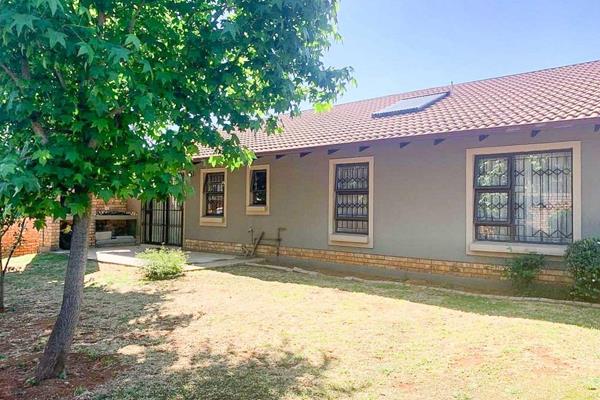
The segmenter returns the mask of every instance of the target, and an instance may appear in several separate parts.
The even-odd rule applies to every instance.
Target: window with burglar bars
[[[225,176],[224,172],[218,172],[216,173],[206,173],[204,185],[205,205],[204,216],[224,216],[225,182]]]
[[[335,174],[335,232],[340,233],[361,234],[365,235],[369,234],[369,169],[369,163],[355,163],[351,164],[337,164]]]
[[[572,151],[568,150],[477,156],[475,160],[474,192],[474,216],[476,240],[484,241],[519,242],[553,244],[567,244],[573,241],[573,180]]]
[[[256,169],[251,171],[250,198],[250,205],[255,206],[267,206],[267,169]]]

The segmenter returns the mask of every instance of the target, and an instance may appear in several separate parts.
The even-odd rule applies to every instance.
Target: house
[[[560,260],[568,244],[583,237],[600,235],[600,61],[439,87],[338,105],[326,113],[305,112],[298,118],[283,117],[284,134],[278,135],[242,133],[239,139],[259,156],[251,167],[234,171],[211,167],[204,161],[211,151],[201,150],[193,183],[197,193],[186,201],[177,224],[183,221],[182,242],[185,249],[238,253],[262,235],[256,254],[288,261],[349,270],[377,270],[419,277],[472,280],[500,277],[506,259],[513,254],[534,252],[547,255],[550,262],[538,278],[544,282],[567,283],[570,279]],[[142,219],[147,229],[150,221]]]
[[[256,152],[258,158],[252,166],[234,171],[211,167],[205,162],[211,151],[204,149],[199,152],[193,183],[196,192],[182,205],[173,200],[142,204],[128,200],[124,211],[138,219],[138,241],[170,244],[193,250],[241,254],[256,247],[256,254],[282,263],[305,264],[344,271],[485,285],[499,281],[508,256],[533,252],[547,255],[549,262],[538,278],[541,282],[563,284],[571,282],[561,257],[569,244],[583,237],[600,236],[600,60],[579,64],[428,89],[337,105],[326,114],[307,111],[297,118],[282,117],[283,135],[240,133],[241,142]]]

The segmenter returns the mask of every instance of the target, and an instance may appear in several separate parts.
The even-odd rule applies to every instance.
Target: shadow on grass
[[[392,282],[388,283],[366,283],[347,280],[340,277],[321,275],[314,276],[306,274],[287,272],[258,267],[241,266],[215,269],[216,271],[268,281],[293,284],[308,285],[384,297],[483,315],[527,319],[574,325],[586,328],[600,329],[600,308],[556,304],[528,301],[521,301],[485,298],[476,294],[462,294],[448,293],[428,287],[413,285],[399,285]]]
[[[44,254],[35,257],[21,272],[10,274],[7,284],[14,309],[0,318],[0,382],[13,382],[0,391],[0,397],[12,400],[20,398],[37,399],[71,398],[74,394],[92,390],[84,399],[116,399],[123,400],[146,399],[215,399],[232,400],[253,399],[274,400],[296,395],[306,398],[330,398],[332,393],[346,396],[361,388],[353,384],[327,385],[324,375],[333,361],[326,353],[308,358],[290,350],[292,346],[286,343],[278,347],[239,353],[235,346],[216,350],[205,344],[200,344],[197,351],[183,355],[171,341],[180,329],[185,333],[185,328],[194,321],[203,318],[204,314],[168,313],[163,306],[176,287],[168,282],[148,283],[140,280],[136,268],[111,266],[98,268],[96,263],[88,264],[83,307],[73,347],[67,380],[49,380],[30,388],[24,381],[33,374],[36,359],[43,349],[59,309],[62,292],[62,285],[67,258],[63,255]]]
[[[348,395],[359,388],[353,387],[332,387],[324,383],[323,376],[332,361],[324,355],[319,362],[312,361],[287,350],[285,344],[281,347],[267,352],[256,351],[250,354],[238,354],[232,349],[223,354],[214,352],[208,347],[198,352],[192,359],[192,365],[178,370],[168,371],[162,370],[160,380],[144,379],[137,379],[136,382],[116,389],[107,394],[100,394],[93,398],[97,400],[125,400],[144,399],[165,400],[169,399],[192,400],[200,399],[207,400],[243,400],[250,399],[273,400],[282,399],[294,395],[304,398],[332,398],[331,394]]]
[[[86,286],[84,292],[84,300],[68,366],[67,380],[54,379],[45,381],[36,386],[27,385],[26,380],[33,376],[37,358],[41,355],[60,308],[67,255],[42,254],[36,256],[24,265],[18,266],[20,271],[7,274],[6,288],[8,312],[0,315],[0,379],[1,384],[0,398],[15,399],[25,398],[38,399],[71,398],[75,392],[85,390],[104,383],[117,375],[120,370],[151,360],[168,366],[177,360],[177,355],[169,352],[150,352],[147,348],[163,344],[167,333],[175,327],[185,327],[197,316],[188,314],[159,316],[159,310],[170,290],[167,286],[158,286],[152,290],[143,290],[144,281],[123,290],[118,290],[118,279],[129,276],[136,283],[136,270],[132,269],[125,274],[115,274],[116,290],[108,286],[95,283],[90,274],[100,271],[97,263],[89,261],[86,270]],[[130,351],[121,352],[124,347]],[[110,365],[104,365],[108,359]]]

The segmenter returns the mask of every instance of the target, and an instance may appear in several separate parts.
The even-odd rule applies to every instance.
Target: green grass
[[[162,399],[167,400],[200,399],[554,399],[577,400],[600,399],[600,308],[490,299],[472,295],[449,294],[435,289],[404,285],[354,282],[335,277],[313,276],[249,267],[196,271],[174,281],[146,282],[135,268],[93,265],[86,276],[87,284],[80,328],[74,346],[75,350],[96,357],[111,353],[128,367],[104,387],[88,388],[96,399]],[[16,304],[12,324],[5,324],[0,316],[0,332],[18,324],[22,313],[29,321],[42,320],[55,313],[59,304],[64,258],[45,256],[36,258],[23,273],[10,274],[7,285],[11,303]],[[19,345],[24,353],[40,338],[39,334]]]

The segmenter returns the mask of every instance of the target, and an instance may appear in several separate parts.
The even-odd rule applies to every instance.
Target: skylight
[[[426,108],[447,96],[450,93],[446,91],[429,95],[403,99],[387,107],[372,114],[373,117],[383,117],[420,111]]]

